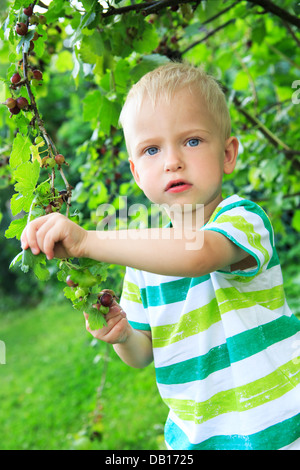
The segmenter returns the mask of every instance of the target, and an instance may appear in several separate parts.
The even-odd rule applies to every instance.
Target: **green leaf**
[[[22,50],[27,53],[29,50],[30,46],[30,42],[33,38],[34,34],[34,30],[31,30],[30,32],[21,38],[21,39],[16,48],[16,50],[18,54],[22,52]],[[23,47],[24,45],[24,49]]]
[[[102,100],[101,92],[99,90],[95,90],[90,92],[88,92],[83,101],[83,117],[84,121],[91,121],[92,118],[97,119],[99,111],[99,108],[101,104]]]
[[[16,255],[14,259],[12,260],[9,266],[9,269],[13,268],[16,264],[21,262],[23,254],[23,251],[22,251]]]
[[[274,160],[270,160],[265,162],[264,161],[264,165],[262,165],[263,170],[262,173],[261,173],[266,182],[272,182],[278,174],[279,170],[278,162],[277,164]]]
[[[46,281],[51,276],[47,268],[40,264],[46,265],[46,257],[42,252],[37,255],[33,255],[30,249],[26,249],[28,250],[23,250],[22,257],[21,270],[25,273],[32,269],[37,278],[42,281]]]
[[[15,193],[12,197],[11,202],[11,211],[14,216],[18,214],[22,211],[28,212],[30,209],[32,202],[34,198],[34,194],[30,194],[25,196],[19,193]]]
[[[95,308],[93,307],[89,307],[91,308],[86,309],[86,313],[89,315],[88,320],[89,325],[92,331],[93,330],[101,329],[106,323],[104,316]]]
[[[139,52],[142,54],[149,53],[151,52],[158,46],[159,42],[159,37],[156,31],[153,26],[146,22],[144,22],[143,25],[143,33],[142,37],[134,40],[132,45],[135,51]]]
[[[118,125],[118,121],[121,110],[121,107],[119,103],[108,100],[106,97],[103,97],[102,102],[100,109],[100,125],[101,129],[105,134],[109,134],[111,126],[117,127]]]
[[[25,195],[25,196],[29,194],[34,192],[39,177],[40,169],[39,163],[35,160],[33,163],[29,162],[23,163],[18,166],[13,175],[17,182],[15,185],[15,190]]]
[[[103,55],[105,51],[104,44],[101,36],[98,32],[90,36],[84,36],[81,42],[80,49],[80,55],[83,62],[93,64],[95,63],[97,59]]]
[[[11,168],[15,168],[22,163],[27,162],[30,158],[30,150],[31,142],[29,138],[24,136],[19,133],[18,133],[15,139],[14,139],[12,151],[10,157],[10,164]]]
[[[13,220],[8,228],[5,233],[5,237],[9,239],[12,238],[16,238],[19,240],[21,237],[21,235],[26,226],[27,222],[27,215],[22,218]]]
[[[73,59],[71,52],[64,50],[58,54],[57,58],[55,62],[55,66],[58,72],[62,73],[70,71],[72,71],[74,66]]]
[[[49,3],[48,10],[45,15],[47,19],[47,23],[51,23],[56,21],[59,17],[64,17],[65,1],[63,0],[56,0]]]
[[[50,277],[50,273],[48,269],[40,263],[36,264],[35,264],[33,268],[35,274],[38,279],[42,281],[47,281]]]
[[[81,270],[73,269],[70,271],[70,275],[73,282],[81,287],[91,287],[99,283],[100,283],[101,279],[97,277],[90,273],[89,269]]]

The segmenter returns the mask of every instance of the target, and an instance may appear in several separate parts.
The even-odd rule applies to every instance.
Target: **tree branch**
[[[286,155],[287,159],[291,160],[294,168],[299,171],[300,169],[300,164],[299,159],[293,158],[300,155],[300,151],[292,149],[287,145],[278,137],[273,133],[255,116],[250,113],[242,107],[240,101],[234,96],[233,101],[239,113],[240,113],[263,134],[266,138],[274,147],[278,148],[282,148],[285,155]],[[224,87],[225,91],[229,90],[225,87]]]
[[[162,9],[171,6],[178,6],[181,4],[189,3],[194,3],[199,4],[203,0],[195,0],[191,2],[188,0],[159,0],[157,1],[140,3],[138,4],[133,4],[128,6],[117,8],[110,6],[108,10],[104,13],[102,13],[102,17],[107,17],[115,15],[123,14],[128,12],[133,11],[137,12],[142,11],[145,17],[149,15],[149,14],[156,13]]]
[[[236,21],[235,17],[234,19],[230,19],[230,20],[211,31],[203,38],[195,42],[189,46],[183,51],[182,51],[181,55],[183,55],[193,48],[194,47],[203,42],[204,42],[210,37],[222,29]]]
[[[300,28],[300,19],[296,16],[291,14],[282,8],[278,6],[269,0],[247,0],[248,2],[262,7],[267,11],[274,14],[276,16],[289,23],[294,25],[298,28]]]

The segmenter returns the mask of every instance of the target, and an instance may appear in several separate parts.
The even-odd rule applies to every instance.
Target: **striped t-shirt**
[[[216,209],[208,222],[201,230],[213,230],[223,234],[255,258],[257,266],[241,271],[218,271],[196,278],[184,278],[159,275],[127,268],[121,302],[132,326],[137,329],[151,330],[157,385],[162,398],[170,410],[165,427],[165,441],[169,449],[208,450],[251,450],[300,449],[300,321],[291,313],[285,299],[281,269],[275,247],[272,226],[266,214],[257,204],[234,195],[222,201]]]

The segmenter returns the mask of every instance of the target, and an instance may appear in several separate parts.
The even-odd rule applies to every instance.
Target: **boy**
[[[222,177],[234,171],[238,150],[238,140],[230,135],[230,119],[223,92],[215,80],[197,68],[182,64],[170,63],[144,76],[130,91],[120,117],[127,145],[131,170],[136,182],[152,202],[165,205],[170,217],[170,226],[160,229],[131,230],[113,237],[109,231],[101,233],[101,241],[96,232],[87,232],[58,213],[34,220],[26,229],[21,238],[23,248],[31,248],[34,253],[42,251],[49,257],[87,257],[127,267],[121,303],[122,308],[114,302],[107,317],[108,326],[98,331],[90,331],[86,314],[87,329],[97,338],[113,344],[116,352],[124,362],[133,367],[145,367],[154,359],[158,388],[170,411],[165,430],[165,440],[169,449],[300,449],[300,360],[295,352],[300,339],[300,323],[290,311],[285,301],[280,267],[276,252],[271,224],[265,213],[259,206],[236,195],[222,199]],[[202,207],[203,223],[198,216]]]

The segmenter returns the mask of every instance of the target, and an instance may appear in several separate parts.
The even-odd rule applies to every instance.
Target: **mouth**
[[[165,190],[166,192],[170,192],[175,193],[184,191],[190,188],[192,185],[188,182],[184,180],[181,180],[177,179],[179,180],[174,180],[169,182],[166,187]]]

